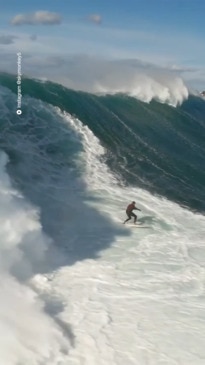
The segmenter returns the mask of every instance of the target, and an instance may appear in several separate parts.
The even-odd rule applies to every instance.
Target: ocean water
[[[204,291],[205,279],[205,103],[200,97],[190,96],[182,104],[174,106],[154,100],[147,103],[130,96],[122,94],[100,96],[71,90],[54,83],[23,79],[22,116],[16,115],[16,89],[15,76],[0,74],[0,108],[1,112],[0,135],[0,268],[1,294],[0,313],[1,331],[0,362],[5,365],[62,365],[66,364],[79,365],[201,365],[205,363],[205,295]],[[123,225],[126,205],[134,199],[141,210],[137,216],[141,225],[135,228]]]

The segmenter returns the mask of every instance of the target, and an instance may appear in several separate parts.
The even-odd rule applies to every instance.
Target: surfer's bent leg
[[[131,216],[134,217],[134,223],[136,223],[137,218],[137,214],[136,216],[132,211]]]
[[[126,213],[128,217],[124,222],[124,224],[130,220],[131,220],[132,216],[132,213],[127,213],[126,211]]]

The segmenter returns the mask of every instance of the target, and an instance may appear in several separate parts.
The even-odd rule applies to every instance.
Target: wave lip
[[[76,59],[74,60],[76,61],[78,70],[77,79],[76,86],[72,76],[71,71],[69,71],[69,79],[73,88],[94,93],[109,94],[123,93],[136,98],[144,102],[149,102],[154,99],[162,103],[166,103],[175,107],[188,98],[189,92],[187,87],[177,71],[173,69],[169,69],[157,67],[156,65],[144,63],[138,60],[128,60],[112,61],[93,59]]]
[[[147,103],[154,99],[155,100],[175,107],[182,104],[184,100],[188,98],[189,94],[188,90],[183,81],[183,80],[178,77],[168,80],[161,80],[156,77],[152,77],[145,74],[136,74],[132,79],[126,78],[124,80],[120,79],[119,82],[115,80],[109,80],[109,82],[96,82],[95,86],[93,91],[94,91],[100,94],[106,94],[110,95],[119,93],[126,94],[137,99]]]
[[[98,94],[110,94],[123,93],[136,98],[144,102],[149,102],[154,99],[162,103],[166,103],[173,106],[179,105],[188,98],[189,92],[188,88],[183,80],[182,75],[183,70],[172,67],[160,67],[150,63],[146,63],[137,59],[110,60],[91,57],[87,57],[83,56],[72,56],[61,59],[54,57],[50,58],[50,66],[45,69],[45,65],[49,62],[45,59],[38,62],[41,67],[32,74],[37,79],[42,81],[49,80],[56,82],[74,90]],[[31,71],[27,70],[24,64],[24,72],[29,75]],[[43,64],[43,72],[42,69],[42,62]],[[58,68],[58,73],[55,72]]]

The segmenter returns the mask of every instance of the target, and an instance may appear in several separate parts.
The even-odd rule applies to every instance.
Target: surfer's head
[[[137,203],[134,201],[131,203],[135,205]]]

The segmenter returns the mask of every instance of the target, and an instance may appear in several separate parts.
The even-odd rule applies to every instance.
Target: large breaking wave
[[[194,365],[204,357],[204,325],[201,319],[204,315],[203,289],[204,277],[205,177],[204,172],[205,104],[202,99],[192,97],[176,108],[156,101],[146,104],[125,94],[101,96],[69,90],[59,85],[26,79],[22,82],[23,100],[21,116],[16,115],[16,90],[15,77],[1,74],[1,87],[0,164],[1,233],[0,238],[1,285],[1,308],[0,317],[2,332],[0,361],[6,365],[29,364],[39,365],[47,363],[52,365],[106,363],[114,365],[132,364],[186,363]],[[135,199],[142,212],[138,220],[149,228],[132,230],[122,225],[126,203]],[[187,338],[192,342],[192,349],[187,348]]]

